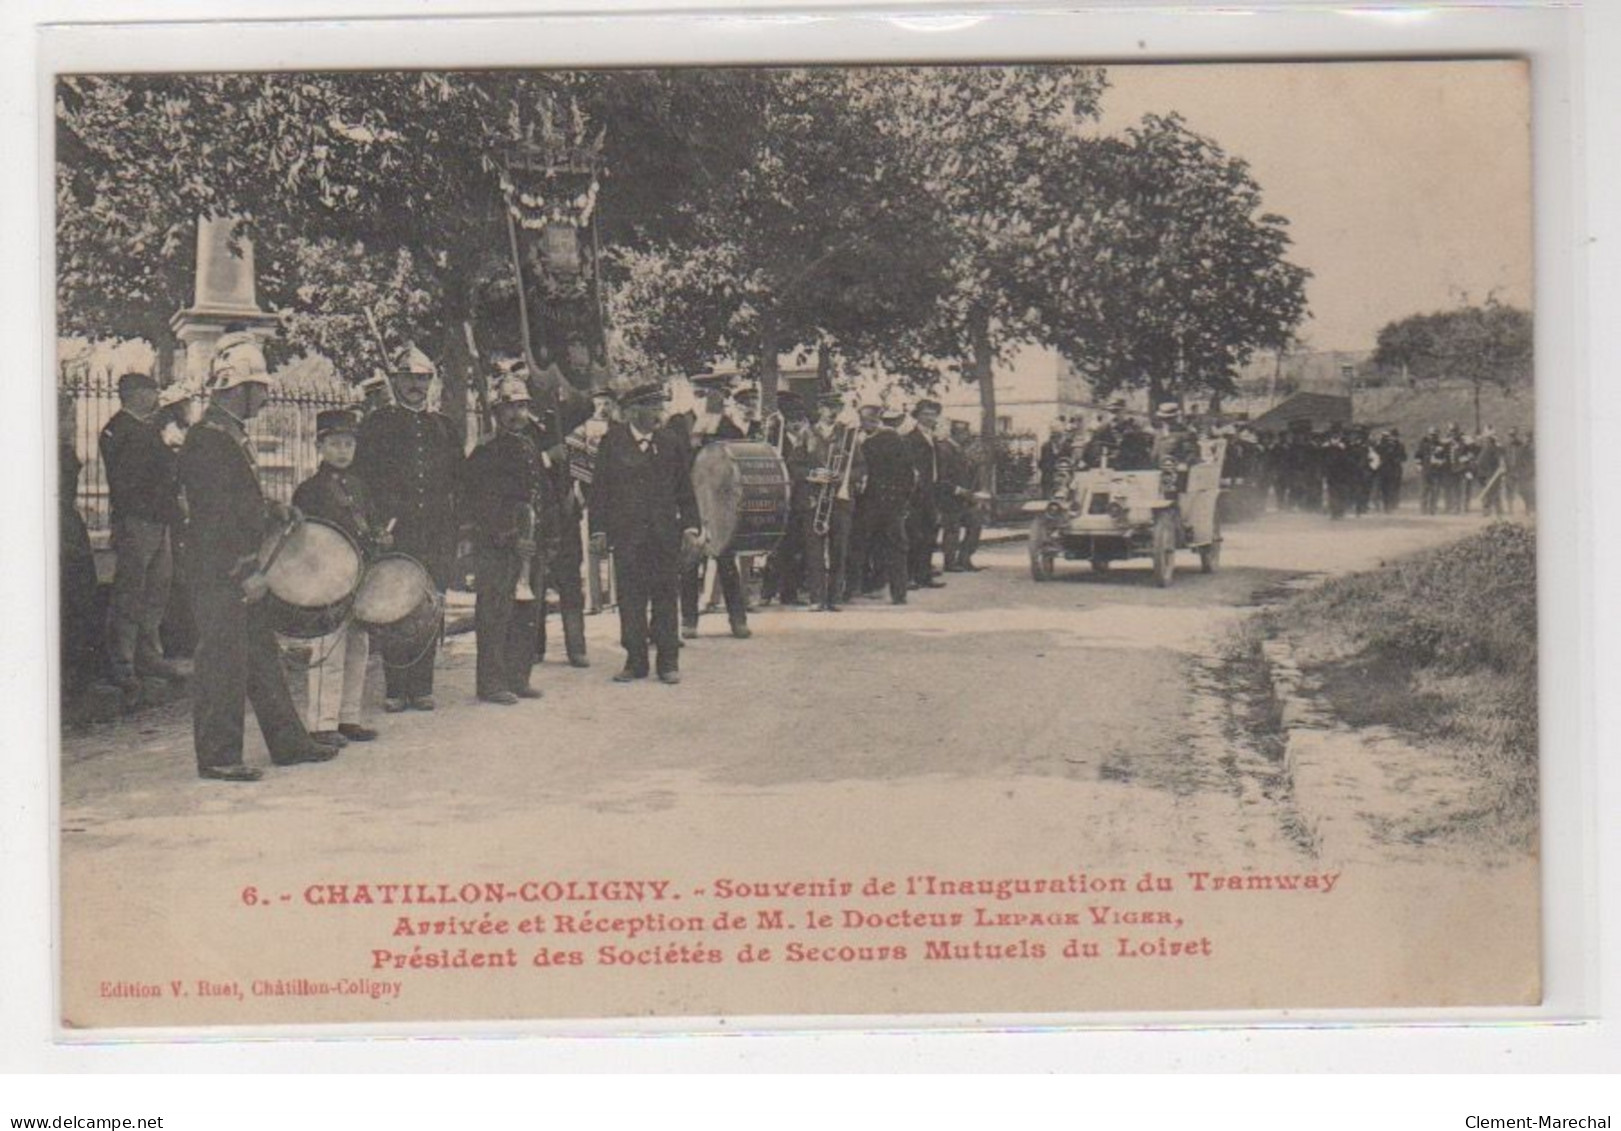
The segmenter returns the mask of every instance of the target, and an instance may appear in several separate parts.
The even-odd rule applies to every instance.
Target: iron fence
[[[259,479],[267,496],[289,503],[298,484],[314,472],[319,462],[316,440],[316,414],[332,408],[360,408],[344,389],[327,391],[274,391],[266,407],[249,423],[248,432],[255,451]],[[107,371],[90,371],[87,366],[65,366],[58,385],[68,404],[64,406],[60,426],[71,430],[74,449],[83,466],[76,490],[76,503],[97,547],[105,546],[109,531],[109,495],[98,443],[101,430],[120,407],[115,378]],[[466,437],[470,449],[490,430],[475,404],[470,403],[466,410]]]
[[[277,393],[273,394],[267,406],[249,423],[248,432],[255,451],[260,480],[267,495],[289,503],[298,484],[313,473],[319,461],[316,445],[316,415],[325,409],[355,407],[343,391]],[[71,428],[74,449],[83,466],[76,490],[76,503],[96,546],[104,545],[109,531],[109,499],[106,476],[99,449],[99,434],[120,407],[115,381],[107,374],[81,372],[65,374],[58,387],[70,403],[71,415],[65,407],[61,427]]]

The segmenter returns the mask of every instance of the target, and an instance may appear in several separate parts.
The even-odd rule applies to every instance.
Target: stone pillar
[[[214,351],[214,344],[229,327],[236,326],[267,337],[278,325],[276,317],[262,310],[257,301],[252,241],[241,240],[236,252],[230,247],[233,219],[204,217],[198,220],[194,305],[177,313],[170,323],[184,353],[175,366],[175,379],[198,388],[204,383]]]

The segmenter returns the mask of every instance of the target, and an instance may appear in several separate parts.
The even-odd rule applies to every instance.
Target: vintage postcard
[[[670,1017],[952,1016],[1537,1005],[1541,996],[1530,64],[1520,59],[1426,61],[63,73],[54,76],[60,663],[59,1002],[63,1030]]]

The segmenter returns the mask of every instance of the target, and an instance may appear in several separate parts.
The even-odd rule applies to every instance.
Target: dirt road
[[[198,781],[192,768],[187,721],[180,710],[66,736],[62,776],[64,1017],[71,1025],[514,1019],[648,1014],[941,1013],[1412,1004],[1521,1000],[1536,994],[1534,863],[1524,860],[1320,859],[1303,839],[1276,753],[1245,731],[1250,694],[1218,660],[1223,634],[1258,601],[1305,574],[1355,570],[1466,534],[1476,522],[1401,516],[1332,524],[1319,517],[1278,516],[1230,530],[1220,573],[1202,577],[1191,554],[1172,589],[1155,589],[1145,565],[1100,576],[1067,562],[1051,584],[1031,581],[1020,544],[983,551],[984,573],[957,575],[903,607],[860,600],[839,614],[760,609],[751,641],[732,640],[716,615],[683,653],[683,686],[611,684],[620,659],[611,617],[592,618],[590,671],[548,663],[536,674],[547,698],[504,708],[472,700],[470,638],[457,639],[440,674],[440,711],[379,718],[385,737],[322,766],[272,769],[254,786]],[[668,888],[569,888],[566,882],[642,878]],[[1047,878],[1046,890],[999,891],[992,880]],[[514,966],[462,966],[476,954],[507,958]],[[775,950],[766,962],[741,959],[745,946]]]

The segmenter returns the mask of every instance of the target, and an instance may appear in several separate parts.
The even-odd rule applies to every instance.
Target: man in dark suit
[[[153,417],[159,394],[154,379],[142,373],[124,373],[117,382],[121,408],[100,432],[99,447],[108,486],[111,509],[111,540],[116,562],[108,620],[108,651],[112,679],[132,704],[141,694],[140,676],[157,676],[171,681],[180,677],[176,669],[163,659],[159,633],[169,598],[172,573],[171,527],[179,521],[178,485],[175,454],[165,443]]]
[[[935,549],[939,538],[941,519],[936,491],[942,477],[943,453],[935,432],[941,413],[941,405],[936,400],[919,400],[913,411],[915,426],[904,438],[915,473],[915,486],[907,521],[908,571],[912,588],[941,588],[946,584],[934,578],[932,563]]]
[[[220,339],[210,372],[210,405],[198,425],[189,430],[179,456],[179,474],[188,504],[192,592],[198,628],[194,683],[194,737],[199,774],[208,779],[249,782],[259,780],[260,770],[243,765],[245,706],[250,701],[275,765],[329,760],[338,749],[311,740],[298,716],[281,671],[279,648],[262,603],[269,586],[256,558],[267,532],[290,515],[288,508],[269,502],[262,493],[245,425],[268,401],[270,380],[262,352],[250,334],[228,334]]]
[[[613,680],[626,683],[649,675],[649,635],[656,650],[657,671],[661,682],[679,684],[678,582],[683,539],[696,543],[700,522],[687,459],[679,435],[661,426],[666,395],[661,384],[648,384],[629,391],[623,400],[626,423],[611,425],[596,453],[589,506],[594,540],[601,536],[613,553],[625,665]]]
[[[864,435],[861,446],[866,472],[866,480],[856,508],[857,519],[862,535],[863,556],[870,558],[880,579],[888,583],[892,603],[903,604],[907,601],[907,507],[915,489],[916,471],[904,440],[887,421],[881,423],[880,410],[875,406],[862,406],[861,423]],[[889,418],[898,422],[901,414],[895,413]],[[852,561],[852,570],[865,568]]]
[[[455,485],[463,453],[450,420],[429,407],[429,388],[435,373],[433,363],[413,346],[399,354],[390,378],[394,402],[371,413],[360,428],[354,471],[370,487],[380,524],[392,528],[395,549],[420,561],[441,591],[454,581],[458,524],[455,509]],[[436,641],[411,666],[385,668],[385,711],[433,710],[434,667],[437,649]]]

